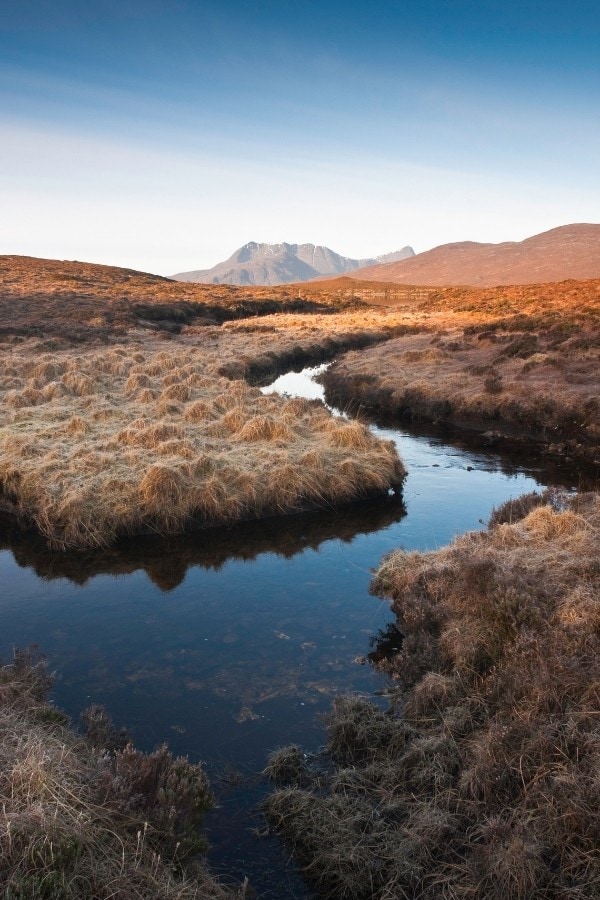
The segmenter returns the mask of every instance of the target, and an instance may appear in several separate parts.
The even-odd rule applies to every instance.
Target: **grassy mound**
[[[380,493],[403,480],[404,470],[392,443],[376,440],[363,425],[333,418],[320,403],[266,396],[242,381],[230,381],[218,374],[223,358],[218,349],[183,344],[171,350],[147,343],[100,351],[11,354],[6,363],[0,385],[4,419],[0,431],[0,489],[22,521],[34,524],[54,548],[109,545],[120,533],[176,533],[195,524],[212,525],[335,505]],[[225,339],[236,351],[234,337]]]
[[[532,495],[498,509],[486,531],[464,535],[442,550],[430,553],[394,552],[383,563],[373,579],[373,591],[391,598],[403,639],[402,648],[385,665],[399,685],[396,705],[386,714],[361,698],[341,698],[335,705],[328,724],[328,767],[316,768],[293,752],[279,751],[267,772],[286,786],[268,799],[266,812],[275,826],[290,842],[309,876],[319,884],[324,896],[343,898],[577,898],[588,900],[600,896],[600,718],[600,570],[597,552],[600,529],[600,495]]]
[[[199,828],[204,813],[212,801],[204,770],[182,758],[173,758],[165,746],[148,755],[136,750],[122,733],[116,733],[102,708],[92,706],[84,716],[88,736],[84,738],[67,727],[67,717],[44,700],[51,682],[41,661],[30,653],[19,652],[12,665],[0,668],[0,891],[5,900],[75,900],[81,898],[136,900],[224,900],[235,895],[217,882],[194,857],[205,845]]]

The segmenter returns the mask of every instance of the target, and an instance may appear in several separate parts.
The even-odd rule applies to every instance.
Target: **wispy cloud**
[[[0,124],[2,128],[0,187],[4,214],[1,251],[88,258],[166,272],[214,263],[247,239],[317,241],[350,255],[367,256],[411,241],[418,249],[461,238],[497,240],[521,237],[571,220],[596,220],[600,202],[596,163],[600,155],[600,123],[596,114],[600,76],[593,52],[594,17],[568,16],[561,31],[558,4],[548,0],[541,20],[536,2],[524,0],[518,10],[505,4],[461,2],[445,5],[429,0],[351,8],[337,2],[295,4],[212,2],[202,4],[105,0],[90,10],[71,0],[56,0],[51,16],[45,3],[25,0],[0,24]]]

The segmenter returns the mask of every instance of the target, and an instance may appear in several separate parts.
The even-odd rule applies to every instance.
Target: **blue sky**
[[[445,241],[517,239],[571,221],[600,221],[600,10],[596,2],[522,2],[415,0],[404,2],[192,2],[188,0],[97,0],[91,5],[63,0],[4,0],[0,29],[0,252],[107,262],[163,273],[212,265],[249,240],[323,243],[348,256],[369,256],[411,243],[418,252]]]

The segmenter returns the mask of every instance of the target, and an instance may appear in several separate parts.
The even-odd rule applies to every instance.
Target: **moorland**
[[[8,282],[0,302],[6,312],[1,385],[3,415],[0,469],[4,513],[37,528],[53,547],[70,548],[107,545],[120,535],[151,531],[170,534],[197,525],[214,525],[340,503],[384,492],[401,484],[405,472],[392,444],[376,440],[363,424],[335,419],[321,405],[302,401],[280,402],[248,384],[246,377],[275,371],[279,366],[325,358],[345,348],[375,342],[391,334],[400,317],[383,313],[373,318],[343,302],[307,302],[292,296],[253,299],[233,291],[220,313],[232,317],[221,326],[206,323],[217,300],[200,286],[181,285],[117,271],[112,295],[102,269],[97,288],[87,290],[82,305],[67,278],[83,268],[64,264],[60,278],[55,266],[44,264],[40,273],[33,265],[20,280]],[[282,310],[277,318],[237,319],[241,306],[247,312],[254,302],[259,313]],[[327,311],[307,317],[293,312],[300,306]],[[127,278],[129,300],[120,294]]]
[[[472,290],[448,288],[430,292],[411,304],[411,313],[427,316],[416,331],[359,353],[348,354],[329,369],[324,379],[328,397],[333,402],[406,419],[455,423],[486,433],[487,442],[514,441],[536,442],[544,451],[595,461],[600,459],[600,403],[597,374],[600,361],[600,279],[586,281]]]
[[[0,261],[0,404],[0,487],[3,518],[35,533],[55,553],[111,544],[127,533],[173,532],[345,503],[400,488],[405,470],[393,447],[370,434],[360,411],[463,424],[490,440],[521,440],[541,451],[599,462],[598,371],[600,340],[600,279],[490,288],[411,286],[345,279],[280,288],[240,288],[180,283],[133,271],[64,262],[4,256]],[[598,777],[600,766],[598,497],[535,494],[496,511],[486,530],[458,537],[449,547],[430,553],[394,553],[380,564],[372,591],[391,600],[402,642],[396,653],[380,658],[395,683],[394,701],[386,713],[361,698],[339,698],[329,719],[325,764],[293,746],[272,757],[266,774],[287,786],[271,795],[266,811],[323,895],[344,898],[436,897],[595,898],[600,892]],[[43,705],[47,682],[36,662],[20,657],[2,671],[5,758],[2,773],[5,896],[43,896],[41,884],[57,884],[56,897],[73,897],[98,856],[110,872],[116,847],[132,862],[110,876],[125,896],[195,896],[151,886],[158,846],[164,841],[168,881],[186,868],[169,850],[178,833],[156,800],[158,773],[178,772],[184,804],[196,827],[210,796],[201,776],[166,756],[143,762],[104,729],[101,759]],[[320,403],[265,396],[255,386],[261,375],[337,358],[324,377],[328,395],[359,418],[334,419]],[[88,842],[85,829],[63,831],[48,844],[49,817],[64,812],[71,823],[98,822],[105,832]],[[149,773],[145,787],[117,787],[137,769]],[[189,817],[178,821],[187,835]]]

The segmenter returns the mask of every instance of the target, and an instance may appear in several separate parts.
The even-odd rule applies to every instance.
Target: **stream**
[[[429,429],[418,431],[372,425],[376,434],[395,441],[408,471],[402,502],[393,497],[333,510],[165,539],[158,537],[133,539],[109,550],[64,554],[47,550],[41,540],[0,530],[1,621],[0,656],[8,662],[13,648],[38,643],[56,674],[54,700],[78,722],[80,711],[91,703],[104,703],[118,726],[126,724],[139,748],[150,749],[166,740],[174,753],[204,761],[220,804],[207,820],[213,868],[241,881],[246,874],[261,900],[313,897],[275,838],[266,836],[258,805],[268,788],[259,776],[270,750],[293,742],[312,752],[323,742],[323,717],[337,693],[361,692],[384,704],[389,684],[369,663],[368,656],[393,620],[387,604],[367,593],[372,571],[383,555],[394,548],[436,549],[466,530],[481,528],[494,505],[547,484],[576,489],[582,485],[578,468],[548,463],[538,456],[483,451],[469,435]],[[293,396],[322,397],[322,389],[313,379],[319,368],[282,376],[266,388]]]

